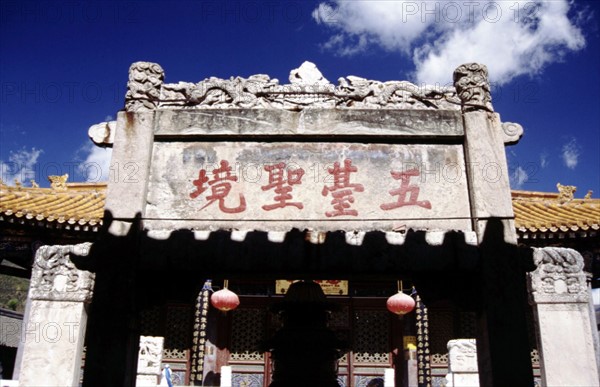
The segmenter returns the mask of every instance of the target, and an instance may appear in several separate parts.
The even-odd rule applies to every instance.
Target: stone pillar
[[[29,293],[30,307],[28,320],[24,322],[23,333],[23,354],[19,378],[19,385],[31,387],[37,386],[52,387],[79,386],[82,355],[87,319],[87,307],[93,296],[95,274],[77,268],[71,259],[71,253],[80,256],[87,256],[91,242],[77,245],[57,246],[42,246],[37,251],[33,267]]]
[[[547,247],[534,249],[534,262],[537,267],[529,276],[530,302],[534,308],[534,314],[537,325],[537,334],[542,386],[599,386],[599,377],[595,354],[592,330],[597,328],[591,325],[588,307],[589,297],[585,274],[583,270],[584,264],[582,256],[575,250],[564,248]]]
[[[160,383],[159,378],[161,374],[161,367],[164,342],[164,337],[140,336],[140,344],[138,356],[138,363],[136,383],[136,387],[155,387]]]
[[[84,387],[124,386],[131,387],[135,386],[139,338],[139,321],[138,304],[143,295],[137,280],[140,259],[139,244],[143,225],[141,220],[145,209],[153,140],[154,112],[150,110],[156,106],[157,97],[164,74],[158,65],[142,62],[135,62],[130,69],[125,111],[119,112],[117,116],[109,180],[105,205],[104,226],[98,242],[94,244],[92,255],[96,263],[96,294],[91,312],[84,377]]]
[[[524,265],[519,258],[517,247],[508,171],[505,152],[505,144],[517,143],[523,129],[518,125],[503,125],[498,114],[493,111],[487,67],[473,62],[457,67],[454,73],[454,84],[462,104],[465,137],[464,144],[473,228],[478,237],[480,262],[481,306],[478,328],[478,360],[481,385],[499,387],[533,385],[533,373],[530,359],[525,316],[526,298]]]
[[[477,358],[477,348],[475,339],[457,339],[448,341],[449,359],[449,372],[446,377],[447,382],[446,386],[451,387],[479,387],[479,380]]]

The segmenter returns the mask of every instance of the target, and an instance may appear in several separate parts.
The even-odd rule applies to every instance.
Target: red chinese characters
[[[286,169],[286,163],[282,162],[272,165],[268,165],[263,168],[269,173],[269,180],[267,185],[261,186],[262,191],[274,189],[275,195],[274,199],[275,203],[261,206],[265,211],[269,211],[288,206],[293,206],[299,209],[303,209],[303,204],[299,202],[291,202],[292,197],[291,192],[293,188],[293,185],[299,185],[305,172],[302,168],[294,169]]]
[[[417,185],[410,185],[410,177],[421,175],[418,169],[412,169],[405,172],[390,171],[392,176],[396,180],[400,180],[400,187],[389,191],[392,196],[398,196],[397,201],[392,203],[388,203],[380,205],[380,208],[384,210],[390,210],[406,206],[411,206],[416,205],[428,209],[432,208],[431,203],[427,200],[418,200],[420,189]]]
[[[236,207],[226,207],[225,200],[228,196],[232,187],[231,182],[237,182],[237,177],[231,174],[232,169],[227,161],[222,160],[219,167],[212,170],[213,178],[209,180],[205,168],[199,171],[198,179],[193,181],[194,186],[198,188],[190,194],[190,198],[194,199],[203,193],[209,188],[211,189],[211,194],[206,196],[207,203],[200,209],[203,209],[212,204],[218,201],[220,210],[225,213],[239,213],[246,210],[246,201],[244,195],[239,193],[239,205]]]
[[[335,211],[328,211],[324,213],[328,217],[332,217],[345,215],[356,216],[359,214],[355,209],[351,209],[351,203],[354,203],[353,191],[363,192],[364,188],[362,184],[354,184],[350,183],[351,173],[358,171],[357,167],[352,165],[352,161],[349,159],[345,159],[342,167],[339,162],[335,162],[333,168],[328,168],[328,172],[333,176],[333,185],[325,186],[322,191],[322,195],[327,196],[330,192],[333,198],[331,202]]]

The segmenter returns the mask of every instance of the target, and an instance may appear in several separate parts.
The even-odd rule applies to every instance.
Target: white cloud
[[[540,166],[542,169],[547,167],[546,166],[549,164],[548,157],[548,153],[546,152],[544,152],[540,154]]]
[[[102,148],[98,147],[93,144],[89,144],[84,146],[81,150],[84,154],[85,160],[78,166],[78,172],[83,175],[83,178],[88,182],[94,182],[107,181],[109,176],[109,171],[112,154],[112,148]]]
[[[411,57],[415,65],[414,80],[420,83],[450,83],[451,71],[462,63],[479,62],[487,65],[493,82],[501,85],[522,74],[534,75],[539,73],[545,65],[560,60],[566,52],[580,50],[586,43],[577,22],[569,18],[570,3],[566,0],[540,1],[483,1],[479,2],[405,1],[353,1],[335,0],[335,6],[322,3],[313,12],[313,18],[320,24],[325,25],[336,32],[322,47],[339,55],[351,55],[365,51],[372,43],[391,51],[400,51]]]
[[[11,151],[7,162],[0,160],[0,177],[5,184],[14,185],[15,181],[16,180],[22,183],[26,183],[30,180],[35,178],[35,165],[40,155],[43,151],[39,149],[33,148],[30,150],[23,148],[20,150],[15,152]]]
[[[524,183],[526,183],[529,179],[528,172],[527,174],[526,170],[519,166],[514,171],[510,176],[510,184],[511,188],[515,189],[519,189],[523,187]]]
[[[566,167],[570,169],[575,169],[578,164],[579,157],[580,153],[580,147],[575,138],[573,138],[563,145],[562,148],[561,156]]]

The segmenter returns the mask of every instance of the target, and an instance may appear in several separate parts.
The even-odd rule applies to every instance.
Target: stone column
[[[534,308],[534,314],[537,325],[537,335],[542,383],[543,386],[599,386],[599,377],[595,354],[592,330],[597,328],[591,325],[588,307],[589,297],[585,274],[583,270],[584,264],[582,256],[575,250],[564,248],[547,247],[534,249],[534,262],[537,267],[529,276],[530,303]]]
[[[33,267],[29,296],[30,304],[29,319],[24,322],[22,343],[24,347],[19,379],[19,385],[31,387],[37,386],[52,387],[79,386],[82,355],[87,319],[87,306],[92,300],[95,274],[77,268],[71,259],[71,253],[80,256],[87,256],[92,243],[85,243],[77,245],[57,246],[42,246],[37,251]]]
[[[164,342],[164,337],[140,336],[140,344],[138,356],[138,363],[136,383],[136,387],[156,387],[160,382],[159,378],[161,374],[162,357]]]
[[[447,382],[446,386],[451,387],[479,387],[479,380],[477,360],[477,348],[475,339],[457,339],[448,341],[449,361],[449,372],[446,377]]]
[[[493,111],[487,67],[473,62],[457,67],[454,73],[454,84],[462,104],[465,135],[464,144],[473,229],[477,233],[479,246],[481,286],[481,309],[479,315],[477,342],[479,369],[481,385],[499,387],[533,385],[533,374],[530,359],[525,316],[526,300],[524,265],[519,258],[517,247],[508,171],[505,152],[505,144],[517,143],[523,129],[518,125],[503,125],[498,114]]]

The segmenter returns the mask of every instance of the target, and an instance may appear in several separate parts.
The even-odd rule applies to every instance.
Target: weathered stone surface
[[[32,300],[29,321],[24,322],[23,342],[24,348],[19,379],[19,386],[59,387],[70,386],[78,386],[80,374],[83,344],[87,319],[85,304],[81,302],[47,301]]]
[[[313,109],[297,112],[273,109],[222,109],[216,110],[196,111],[161,110],[156,113],[156,125],[154,132],[158,140],[161,136],[178,137],[197,135],[249,135],[258,136],[295,135],[304,137],[317,135],[328,136],[336,135],[341,136],[357,135],[374,137],[379,136],[405,138],[458,137],[464,135],[461,112],[444,110],[425,111],[421,110],[390,110],[383,114],[377,110],[361,109],[344,110],[336,109]]]
[[[145,216],[147,228],[161,221],[172,222],[172,228],[217,229],[257,229],[269,231],[286,231],[292,228],[322,230],[393,230],[399,228],[469,229],[469,211],[464,163],[461,147],[457,145],[404,145],[340,143],[246,143],[226,142],[199,143],[164,142],[155,143]]]
[[[37,250],[32,272],[32,274],[29,297],[33,300],[70,301],[91,302],[94,284],[95,274],[90,272],[77,269],[71,260],[70,255],[74,253],[80,256],[87,255],[92,244],[90,242],[77,245],[55,246],[42,246]]]
[[[478,364],[477,357],[477,347],[475,339],[458,339],[454,340],[450,340],[447,345],[449,353],[449,372],[446,376],[446,385],[454,387],[475,387],[479,386]]]
[[[144,336],[140,336],[140,342],[138,358],[138,363],[137,374],[144,374],[155,375],[157,376],[161,374],[161,367],[164,337]]]
[[[483,219],[494,217],[503,218],[513,218],[514,214],[512,206],[508,170],[504,146],[503,133],[498,115],[478,111],[464,113],[465,133],[465,149],[469,174],[470,192],[472,210],[474,218]]]
[[[502,127],[504,135],[504,140],[505,144],[509,145],[517,143],[523,135],[523,128],[520,124],[516,123],[507,122],[503,122]]]
[[[91,126],[88,131],[88,135],[95,144],[99,146],[110,146],[114,143],[114,139],[116,128],[117,121],[111,121],[107,122],[103,122]]]
[[[549,247],[550,248],[538,248],[534,249],[534,259],[537,269],[529,274],[530,294],[534,303],[587,303],[589,299],[589,295],[585,273],[583,271],[584,264],[583,259],[580,253],[573,249]]]
[[[131,112],[148,110],[181,108],[190,109],[216,109],[263,108],[298,110],[314,108],[358,109],[426,109],[461,110],[461,103],[453,87],[418,86],[406,81],[375,81],[355,76],[341,77],[337,87],[327,81],[313,63],[304,62],[300,68],[293,70],[290,75],[291,84],[280,85],[278,79],[271,79],[268,75],[258,74],[245,78],[237,76],[226,79],[211,77],[197,83],[181,82],[174,84],[163,84],[164,73],[158,64],[146,62],[135,62],[130,69],[130,78],[126,100],[126,110]]]
[[[490,84],[488,78],[488,71],[486,66],[478,63],[468,63],[460,66],[455,70],[453,75],[455,88],[463,105],[463,111],[470,111],[482,109],[490,111],[493,111]]]
[[[597,328],[591,324],[588,302],[589,295],[583,268],[583,257],[576,251],[571,249],[548,247],[534,250],[534,259],[537,269],[528,274],[530,288],[531,302],[534,307],[534,314],[538,324],[538,345],[540,356],[540,368],[543,386],[600,386],[592,330]]]
[[[449,371],[456,373],[476,373],[478,369],[477,358],[477,348],[475,339],[456,339],[454,340],[450,340],[447,345],[449,353]]]
[[[290,83],[295,84],[309,85],[320,84],[329,84],[329,80],[325,79],[314,63],[305,60],[299,68],[294,69],[290,72],[289,79]]]
[[[119,112],[117,119],[117,131],[115,135],[115,141],[111,163],[105,208],[115,218],[124,220],[112,222],[110,231],[115,235],[123,235],[128,232],[133,218],[142,214],[144,210],[153,138],[153,113],[135,113]]]
[[[140,336],[140,340],[138,356],[138,363],[136,381],[136,387],[154,387],[158,384],[161,373],[162,353],[163,351],[164,337]]]
[[[164,78],[164,71],[158,64],[147,62],[135,62],[130,66],[129,73],[129,80],[127,85],[126,102],[126,111],[138,111],[151,110],[157,107],[160,96],[160,91]]]

